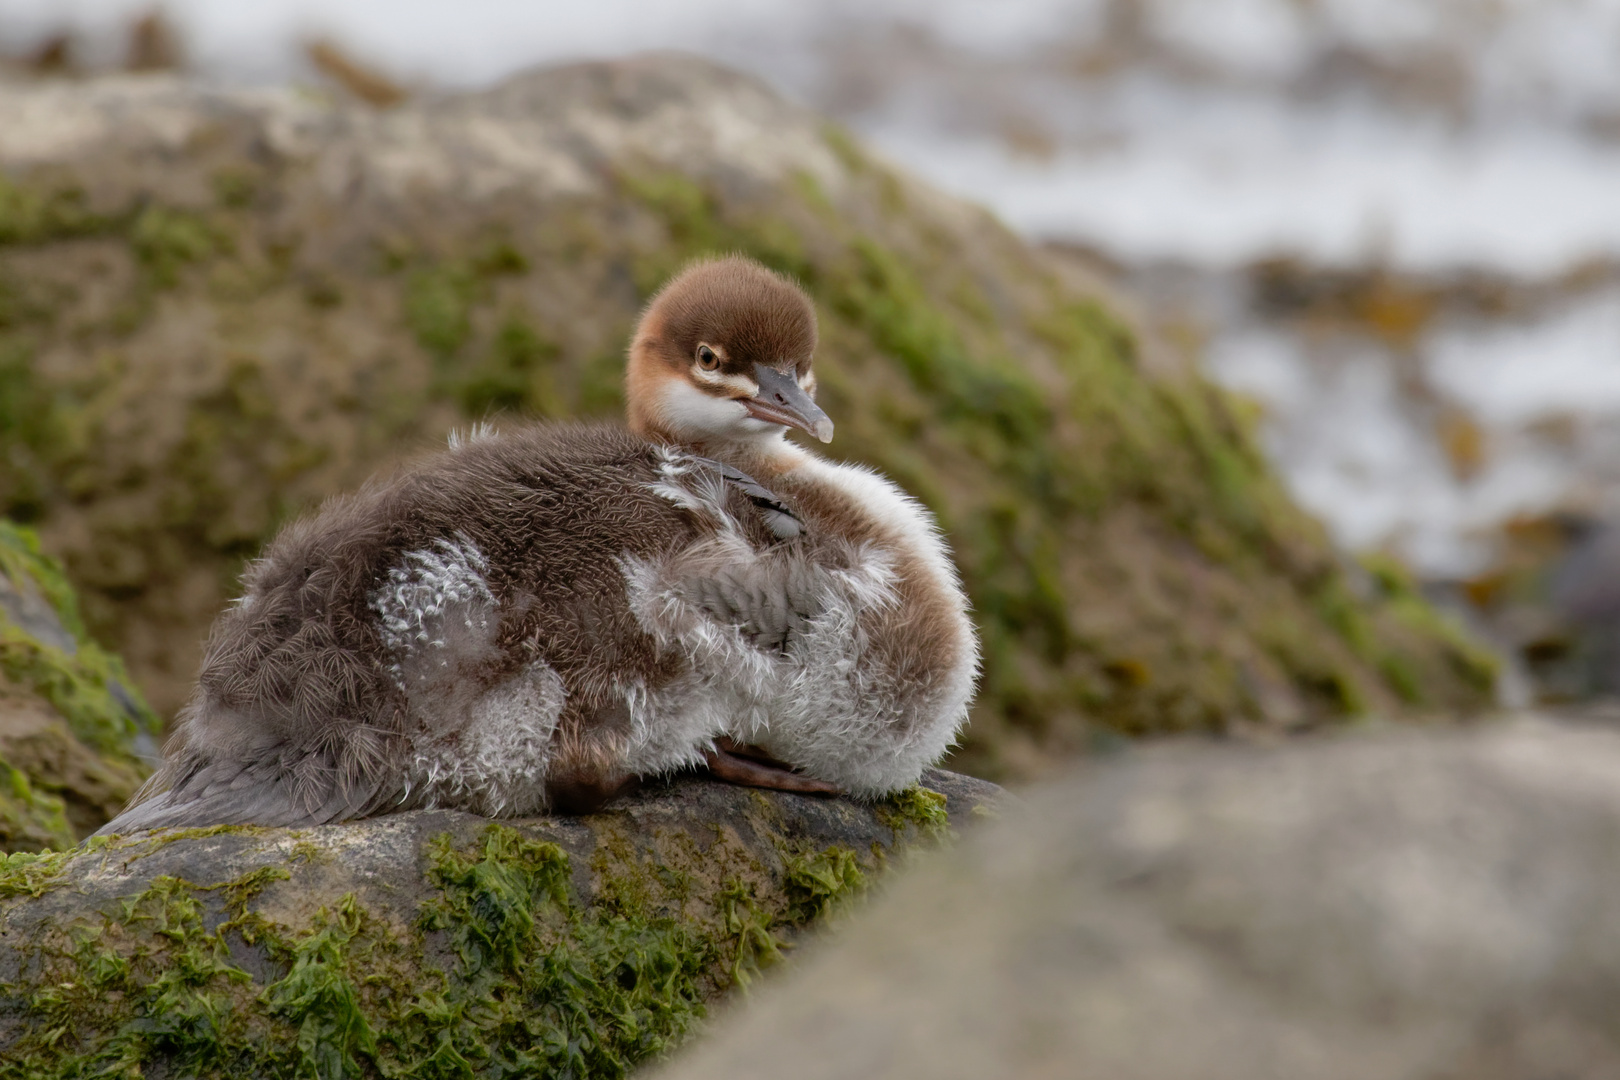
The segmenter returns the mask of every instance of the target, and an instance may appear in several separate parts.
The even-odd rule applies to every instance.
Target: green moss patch
[[[257,912],[255,902],[266,887],[290,875],[274,864],[210,886],[161,875],[115,910],[62,928],[33,951],[27,982],[0,986],[5,1006],[22,1012],[25,1027],[0,1064],[0,1078],[139,1075],[155,1066],[192,1076],[532,1076],[622,1077],[630,1067],[675,1045],[703,1013],[700,976],[716,949],[671,918],[644,912],[578,906],[569,896],[569,859],[560,848],[492,823],[472,850],[459,852],[445,836],[430,845],[428,879],[435,891],[415,926],[380,921],[350,893],[299,928],[272,923]],[[59,879],[64,857],[18,855],[0,865],[0,895],[39,895]]]
[[[763,969],[782,961],[781,943],[772,929],[774,920],[768,912],[761,910],[749,885],[740,880],[732,880],[718,893],[722,925],[732,944],[732,957],[729,973],[734,984],[746,988]]]
[[[73,593],[60,564],[43,553],[36,535],[27,529],[0,519],[0,571],[18,590],[33,590],[43,596],[75,643],[71,653],[56,645],[43,642],[0,612],[0,670],[11,680],[35,691],[61,713],[79,739],[102,754],[128,755],[131,741],[139,730],[156,731],[158,720],[141,700],[120,660],[88,638]]]
[[[108,219],[88,210],[82,190],[72,185],[43,188],[37,185],[22,184],[0,175],[0,245],[39,244],[54,240],[69,239],[94,234],[108,227]]]
[[[129,242],[136,256],[159,284],[169,286],[176,284],[181,269],[189,264],[201,262],[230,248],[229,242],[219,229],[198,215],[156,205],[147,208],[135,217],[129,229]]]
[[[878,818],[902,837],[908,829],[915,831],[914,835],[923,839],[937,841],[949,838],[951,831],[946,798],[943,794],[918,785],[913,786],[890,796],[875,807]]]
[[[789,918],[796,923],[805,924],[821,917],[831,908],[860,894],[866,886],[867,875],[854,851],[836,845],[807,856],[788,857],[786,865],[785,889],[790,900]]]
[[[430,876],[441,886],[443,898],[424,920],[424,928],[445,934],[459,970],[434,1005],[464,1014],[476,1005],[482,1011],[477,1024],[450,1031],[446,1042],[430,1031],[413,1047],[399,1047],[405,1053],[444,1052],[490,1074],[622,1076],[631,1065],[671,1048],[703,1013],[699,980],[712,948],[678,921],[619,898],[610,908],[579,908],[569,899],[570,861],[556,844],[531,840],[501,825],[486,828],[480,850],[464,856],[440,844]]]
[[[639,793],[601,815],[502,824],[452,812],[424,811],[305,831],[228,826],[96,838],[72,852],[11,855],[0,864],[0,1010],[0,1078],[171,1075],[257,1080],[264,1077],[616,1077],[667,1052],[697,1029],[707,1005],[790,957],[794,942],[859,893],[906,847],[921,840],[911,819],[931,820],[932,793],[919,793],[899,830],[863,804],[747,790],[690,779]],[[939,785],[969,803],[996,798],[979,782],[947,777]]]
[[[20,719],[9,721],[0,737],[0,850],[20,851],[69,847],[84,833],[102,824],[133,793],[145,771],[132,753],[136,735],[157,730],[157,719],[136,692],[119,659],[88,638],[73,591],[59,563],[45,555],[34,532],[0,518],[0,588],[6,590],[0,608],[0,709],[20,711]]]
[[[78,840],[67,819],[62,798],[36,788],[25,772],[0,760],[0,851],[14,852],[19,857],[33,857],[34,852],[51,849],[66,850]],[[14,868],[8,862],[0,864],[0,898],[16,885],[12,884],[12,869],[18,870],[20,882],[29,880],[20,863]]]

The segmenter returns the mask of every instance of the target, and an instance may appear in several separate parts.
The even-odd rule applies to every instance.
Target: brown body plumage
[[[782,439],[787,424],[830,438],[831,423],[810,400],[814,313],[799,290],[755,264],[734,258],[695,266],[652,301],[633,342],[628,380],[632,432],[607,427],[551,426],[473,440],[402,476],[337,501],[283,531],[244,577],[244,597],[216,622],[199,680],[162,765],[141,800],[105,828],[111,833],[161,825],[322,823],[418,806],[457,806],[489,814],[526,814],[613,791],[623,780],[701,763],[770,771],[769,757],[863,796],[902,786],[945,750],[963,718],[976,666],[976,647],[953,570],[925,511],[872,472],[826,462]],[[716,749],[748,746],[759,766]]]

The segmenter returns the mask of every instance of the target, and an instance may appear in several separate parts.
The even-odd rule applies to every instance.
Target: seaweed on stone
[[[297,1072],[322,1078],[339,1078],[365,1075],[358,1055],[374,1059],[377,1053],[377,1036],[361,1005],[358,989],[351,977],[351,950],[364,928],[364,916],[349,893],[333,913],[321,908],[309,930],[292,941],[279,944],[290,964],[286,976],[266,987],[261,999],[270,1013],[296,1028]]]
[[[718,904],[725,930],[730,939],[733,951],[730,973],[733,984],[746,989],[759,972],[782,961],[781,942],[773,931],[773,920],[770,914],[760,908],[750,887],[742,880],[732,879],[718,893]]]
[[[491,823],[483,832],[480,850],[462,855],[443,840],[435,847],[430,875],[443,894],[424,920],[423,930],[445,935],[457,970],[405,1011],[406,1026],[388,1025],[393,1053],[403,1059],[458,1061],[476,1072],[618,1077],[633,1065],[673,1046],[703,1012],[698,975],[707,962],[707,947],[674,920],[637,910],[578,908],[569,897],[569,858],[556,844],[533,840],[507,827]],[[477,1021],[444,1025],[442,1018],[472,1016]]]
[[[944,795],[920,785],[914,785],[888,797],[875,807],[878,818],[895,831],[898,837],[904,835],[908,829],[914,829],[916,838],[937,842],[951,838],[951,828]]]
[[[860,894],[867,886],[867,876],[856,853],[845,847],[834,845],[809,855],[786,858],[785,890],[790,902],[787,919],[798,925],[804,925],[821,918],[835,907]]]
[[[402,931],[372,917],[351,893],[295,929],[268,921],[252,905],[264,888],[290,875],[274,864],[210,886],[161,875],[109,914],[70,925],[39,946],[26,981],[0,986],[0,1004],[19,1013],[25,1024],[0,1067],[0,1078],[137,1075],[157,1064],[195,1076],[540,1076],[615,1077],[674,1046],[704,1012],[697,975],[710,960],[709,947],[670,919],[577,906],[568,893],[569,860],[559,847],[491,823],[474,850],[461,853],[444,837],[430,849],[429,879],[439,892],[420,925]],[[0,870],[5,895],[37,894],[51,887],[66,856],[13,856]],[[252,955],[274,976],[262,982],[244,965]]]
[[[0,858],[0,900],[25,895],[36,898],[59,883],[67,861],[76,853],[67,850],[41,852],[25,851],[12,852]],[[91,851],[106,843],[104,838],[96,838],[88,843]]]
[[[118,911],[61,928],[49,941],[35,944],[37,969],[25,983],[0,985],[0,999],[22,1015],[23,1027],[0,1066],[0,1077],[37,1078],[95,1075],[141,1075],[143,1065],[162,1059],[186,1075],[221,1076],[270,1054],[254,1005],[251,975],[234,963],[224,927],[211,928],[206,897],[235,883],[203,888],[171,876],[158,876],[143,892],[126,900]]]

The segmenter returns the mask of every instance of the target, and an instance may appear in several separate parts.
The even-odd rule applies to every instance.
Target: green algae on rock
[[[1193,375],[1153,371],[1109,306],[981,211],[933,191],[867,155],[853,139],[751,80],[691,58],[658,56],[526,73],[492,90],[376,113],[287,94],[243,94],[157,77],[67,88],[0,87],[0,371],[0,473],[0,510],[35,524],[79,587],[92,631],[118,648],[161,712],[183,700],[205,628],[231,593],[234,575],[282,521],[473,422],[618,413],[626,334],[650,292],[691,257],[738,250],[797,277],[815,300],[822,328],[818,383],[839,430],[832,452],[879,467],[935,509],[960,562],[986,646],[982,692],[958,762],[989,776],[1023,776],[1104,736],[1324,725],[1366,712],[1444,714],[1487,703],[1494,664],[1413,594],[1390,592],[1338,557],[1322,529],[1290,502],[1260,455],[1244,409]],[[66,134],[43,141],[7,119],[49,108]]]
[[[207,1077],[516,1076],[614,1077],[673,1048],[699,1024],[707,1003],[772,963],[830,903],[861,888],[897,850],[925,839],[912,830],[898,834],[869,807],[687,779],[649,789],[596,816],[491,823],[467,814],[429,810],[304,831],[227,827],[98,838],[76,853],[10,856],[0,867],[0,1078],[159,1074]],[[993,786],[941,772],[924,778],[957,823],[1000,798]]]
[[[157,719],[141,701],[118,659],[87,638],[74,595],[59,564],[43,554],[34,533],[0,518],[0,850],[13,851],[68,847],[116,813],[137,787],[145,770],[134,752],[136,740],[157,730]]]
[[[71,847],[76,838],[67,820],[61,799],[39,790],[30,782],[26,772],[0,760],[0,845],[7,851],[30,853],[42,849]]]

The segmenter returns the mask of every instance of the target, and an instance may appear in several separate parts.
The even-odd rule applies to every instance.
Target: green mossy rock
[[[184,699],[206,627],[229,596],[240,567],[286,517],[436,444],[458,423],[621,413],[622,352],[641,303],[689,257],[740,250],[798,277],[816,300],[824,335],[818,365],[822,401],[839,426],[834,453],[879,467],[936,510],[957,555],[986,643],[985,681],[960,764],[989,776],[1021,776],[1104,735],[1312,726],[1366,713],[1466,711],[1489,700],[1495,665],[1398,578],[1343,563],[1318,525],[1291,504],[1262,460],[1243,410],[1195,376],[1150,371],[1112,310],[980,210],[929,189],[869,156],[845,134],[751,80],[696,60],[666,55],[527,73],[494,90],[375,112],[305,94],[212,90],[163,76],[0,85],[0,511],[36,525],[80,589],[91,631],[117,648],[162,713]]]
[[[492,822],[458,812],[422,811],[303,831],[223,827],[100,838],[67,855],[12,854],[0,868],[0,1080],[90,1076],[285,1077],[616,1077],[675,1046],[702,1020],[706,1003],[774,962],[829,905],[848,899],[906,849],[935,843],[955,825],[994,809],[1002,796],[992,784],[932,771],[921,788],[877,806],[738,788],[695,778],[656,785],[595,816]]]
[[[0,852],[69,848],[119,811],[138,786],[146,771],[135,750],[142,737],[151,750],[158,719],[133,691],[119,661],[86,637],[73,592],[59,565],[43,554],[33,533],[0,518]]]

